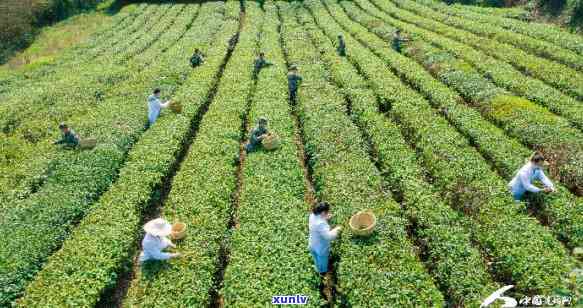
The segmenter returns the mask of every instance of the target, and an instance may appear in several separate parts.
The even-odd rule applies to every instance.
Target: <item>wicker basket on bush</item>
[[[183,107],[181,103],[176,101],[171,101],[169,105],[169,109],[173,111],[174,113],[178,114],[182,113],[182,111]]]
[[[281,141],[278,135],[274,133],[270,133],[263,139],[262,143],[263,147],[267,150],[274,150],[280,147],[281,143]]]
[[[376,217],[372,211],[369,210],[365,211],[360,211],[351,217],[349,224],[353,234],[360,236],[366,237],[371,235],[374,231],[377,222]]]
[[[171,238],[175,240],[179,240],[184,238],[186,235],[186,224],[181,222],[177,222],[172,225]]]

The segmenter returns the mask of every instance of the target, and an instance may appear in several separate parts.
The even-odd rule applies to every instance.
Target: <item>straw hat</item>
[[[157,218],[157,219],[152,220],[145,224],[144,228],[145,232],[155,236],[167,236],[171,234],[172,230],[172,226],[165,220],[161,218]]]

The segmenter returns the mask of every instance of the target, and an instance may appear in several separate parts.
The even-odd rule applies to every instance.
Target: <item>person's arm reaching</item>
[[[543,183],[544,187],[550,189],[550,191],[555,191],[555,189],[554,185],[550,179],[546,176],[542,170],[537,170],[536,175],[537,179],[538,179]]]
[[[327,224],[321,224],[319,228],[320,229],[319,231],[322,236],[327,240],[330,241],[336,239],[338,235],[341,228],[339,227],[335,227],[334,229],[330,230],[330,226]]]

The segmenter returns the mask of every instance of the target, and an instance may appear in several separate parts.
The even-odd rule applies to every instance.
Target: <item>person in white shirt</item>
[[[155,122],[159,116],[162,108],[167,108],[169,105],[171,101],[170,100],[164,103],[162,103],[160,99],[161,91],[159,88],[155,88],[157,89],[154,89],[153,94],[149,96],[147,100],[148,104],[148,116],[149,126],[152,126]]]
[[[325,202],[321,202],[315,206],[312,213],[309,217],[309,243],[308,248],[314,260],[317,271],[323,276],[328,270],[328,266],[330,251],[330,245],[332,240],[336,239],[341,229],[340,225],[331,230],[328,222],[331,217],[329,204]]]
[[[140,263],[150,260],[165,260],[180,256],[180,253],[173,253],[163,252],[164,248],[170,247],[175,248],[176,246],[166,237],[171,234],[172,226],[165,220],[161,218],[157,218],[145,224],[144,229],[146,234],[142,242],[142,246],[143,250],[140,254],[139,259]]]
[[[544,157],[540,152],[535,152],[524,166],[518,171],[516,175],[508,185],[509,188],[515,201],[521,201],[524,195],[527,191],[533,193],[538,193],[542,191],[546,193],[554,192],[555,190],[554,186],[550,179],[547,178],[542,168],[545,163]],[[544,189],[539,188],[531,183],[535,180],[539,180],[544,184]]]

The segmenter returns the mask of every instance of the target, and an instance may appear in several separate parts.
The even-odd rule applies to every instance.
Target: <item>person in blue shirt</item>
[[[509,188],[515,201],[520,202],[527,191],[533,193],[545,192],[546,193],[554,192],[555,190],[554,186],[551,180],[546,177],[542,168],[545,163],[545,158],[541,153],[535,152],[528,161],[517,173],[508,185]],[[536,187],[532,182],[539,179],[545,187],[543,189]]]
[[[158,88],[154,89],[153,94],[149,96],[147,100],[148,104],[148,116],[149,126],[152,126],[155,122],[159,116],[162,108],[167,108],[169,105],[171,101],[170,100],[164,103],[160,100],[161,90]]]
[[[329,223],[328,223],[332,216],[330,213],[330,205],[325,202],[321,202],[314,207],[312,212],[309,216],[309,241],[308,248],[313,258],[317,270],[322,277],[328,272],[328,267],[330,252],[331,241],[337,238],[341,230],[341,226],[338,226],[331,230]]]

